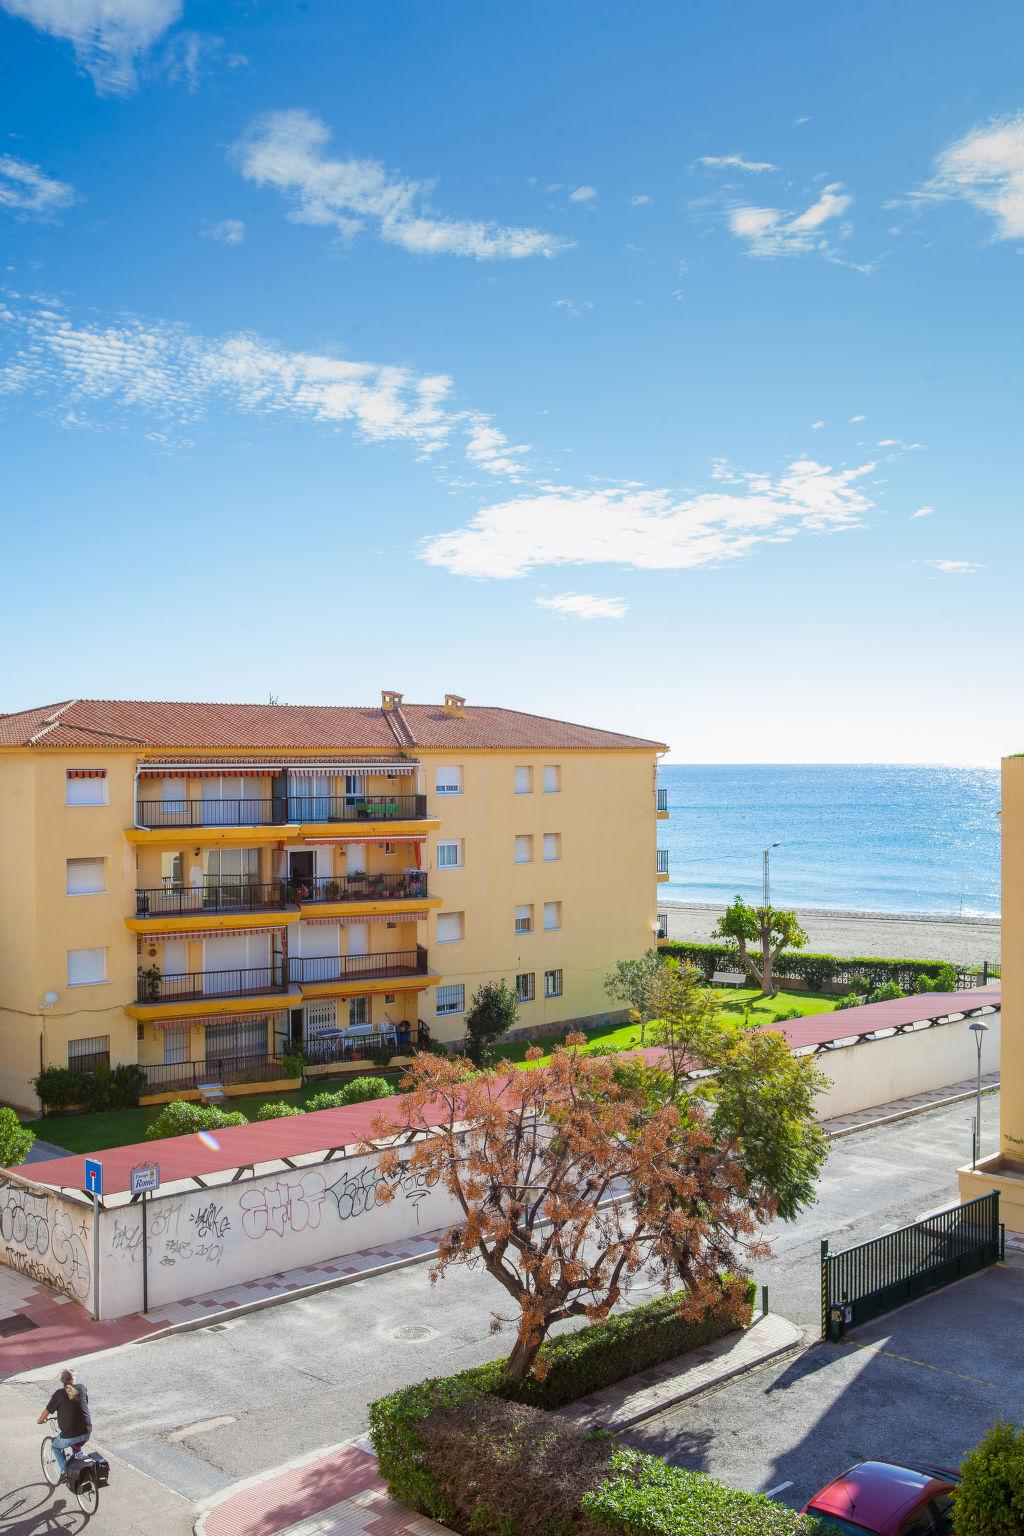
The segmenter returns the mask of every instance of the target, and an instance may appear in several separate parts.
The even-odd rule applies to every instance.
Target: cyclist
[[[91,1436],[93,1426],[88,1401],[88,1393],[84,1384],[77,1382],[74,1370],[65,1368],[61,1373],[61,1386],[51,1397],[36,1422],[44,1425],[50,1415],[56,1415],[59,1433],[52,1441],[52,1448],[63,1478],[67,1465],[66,1451],[80,1449]]]

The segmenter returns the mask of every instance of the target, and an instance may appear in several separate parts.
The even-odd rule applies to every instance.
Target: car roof
[[[809,1510],[819,1509],[888,1536],[895,1528],[901,1516],[917,1504],[953,1485],[954,1479],[946,1478],[930,1469],[909,1467],[875,1461],[858,1463],[835,1479],[812,1498]]]

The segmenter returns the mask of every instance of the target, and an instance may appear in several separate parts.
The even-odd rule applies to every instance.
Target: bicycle
[[[65,1450],[66,1466],[63,1477],[84,1515],[91,1516],[98,1508],[100,1488],[107,1485],[109,1478],[109,1464],[99,1452],[82,1453],[81,1447],[69,1447]],[[56,1488],[62,1477],[58,1460],[53,1448],[54,1433],[43,1438],[40,1451],[40,1458],[43,1475],[50,1488]],[[51,1417],[48,1421],[56,1431],[57,1426],[55,1418]]]

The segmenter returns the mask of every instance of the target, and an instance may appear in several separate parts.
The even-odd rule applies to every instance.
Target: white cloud
[[[202,226],[199,232],[201,237],[211,239],[233,245],[241,243],[244,239],[246,230],[244,222],[236,219],[225,219],[212,224]]]
[[[577,301],[564,297],[559,297],[552,301],[553,306],[560,309],[571,318],[580,318],[586,313],[593,310],[594,306],[591,301]]]
[[[381,240],[420,255],[451,254],[483,260],[512,260],[535,256],[553,257],[573,243],[543,231],[438,216],[430,207],[429,196],[433,184],[406,179],[370,158],[333,159],[326,153],[331,134],[325,124],[311,113],[299,109],[266,113],[255,120],[246,138],[234,147],[244,177],[260,185],[273,187],[292,201],[291,220],[331,228],[350,238],[370,225]]]
[[[901,440],[893,439],[884,439],[877,442],[877,447],[886,447],[899,446]]]
[[[801,213],[793,214],[776,209],[747,205],[734,206],[728,214],[729,226],[733,234],[746,243],[749,255],[769,258],[818,252],[829,255],[834,254],[824,226],[842,217],[853,202],[852,196],[843,191],[841,183],[832,183],[825,187],[816,201]]]
[[[629,200],[630,204],[635,207],[641,207],[651,205],[652,199],[648,194],[633,194]]]
[[[735,169],[750,173],[759,173],[776,171],[778,167],[770,162],[758,162],[749,160],[738,152],[720,156],[701,156],[696,163],[708,169]]]
[[[1024,111],[972,129],[948,147],[936,158],[933,177],[912,197],[911,201],[932,201],[963,200],[993,218],[995,239],[1019,239],[1024,237]]]
[[[44,219],[51,218],[58,212],[77,201],[75,190],[68,184],[47,176],[40,167],[10,155],[0,155],[0,205],[22,215],[30,215]]]
[[[168,78],[174,83],[184,85],[191,95],[197,91],[203,77],[210,72],[214,64],[223,55],[224,39],[216,35],[184,30],[177,33],[170,41],[165,51],[164,62]],[[235,68],[246,61],[243,56],[235,54],[226,59],[228,68]]]
[[[623,619],[628,611],[628,604],[624,599],[616,597],[602,597],[592,594],[580,594],[568,592],[549,598],[536,598],[536,605],[560,614],[565,617],[571,617],[586,621],[602,619]]]
[[[525,468],[520,459],[532,451],[529,445],[512,446],[504,433],[493,425],[486,416],[474,416],[469,418],[467,426],[466,457],[470,462],[495,474],[503,474],[513,479],[520,478]]]
[[[801,115],[793,119],[793,126],[799,126],[804,125],[812,120],[811,115]]]
[[[712,564],[744,555],[765,541],[782,542],[801,532],[833,532],[860,526],[873,504],[856,482],[874,469],[873,463],[842,471],[804,460],[791,463],[781,475],[741,474],[719,465],[716,478],[730,482],[737,488],[678,497],[667,491],[630,484],[581,489],[563,485],[544,485],[515,498],[483,508],[464,527],[424,539],[420,553],[427,563],[476,579],[509,579],[524,576],[538,567],[578,564],[606,564],[644,569],[676,570]]]
[[[984,565],[968,561],[946,560],[931,560],[923,562],[945,574],[966,575],[976,574],[988,568]]]
[[[137,87],[137,65],[140,59],[181,16],[184,0],[0,0],[0,7],[51,35],[72,43],[78,63],[91,75],[98,94],[127,94]]]
[[[811,431],[817,431],[825,428],[827,424],[825,420],[821,419],[814,421],[811,425]]]
[[[569,195],[569,201],[578,203],[590,201],[596,198],[598,194],[595,187],[587,185],[582,185],[575,188]]]
[[[867,417],[863,414],[857,414],[850,418],[850,423],[862,423]]]
[[[927,505],[918,509],[911,514],[911,519],[920,519],[932,515],[934,511],[934,507]]]

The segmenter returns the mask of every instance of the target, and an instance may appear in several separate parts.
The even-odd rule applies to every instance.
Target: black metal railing
[[[658,787],[656,791],[657,801],[656,808],[658,812],[668,812],[668,792],[667,788]]]
[[[842,1252],[829,1254],[827,1242],[822,1242],[822,1336],[838,1338],[847,1326],[856,1325],[998,1260],[1001,1246],[998,1191],[992,1192]]]
[[[415,1050],[424,1049],[429,1039],[429,1032],[425,1032],[425,1026],[399,1022],[391,1028],[385,1027],[366,1032],[343,1030],[320,1036],[308,1036],[302,1046],[309,1066],[322,1066],[356,1060],[374,1060],[378,1054],[387,1051],[394,1055],[406,1055]]]
[[[283,1079],[285,1074],[280,1059],[263,1054],[222,1057],[213,1055],[204,1061],[189,1060],[171,1063],[142,1064],[139,1069],[145,1074],[146,1082],[145,1092],[152,1093],[193,1089],[204,1083],[219,1083],[223,1086],[239,1083],[250,1083]]]
[[[380,900],[425,899],[428,893],[427,872],[412,871],[407,873],[393,873],[339,876],[321,876],[291,880],[291,901],[300,904]]]
[[[381,822],[423,819],[427,816],[426,795],[381,793],[368,795],[347,795],[277,796],[215,800],[185,799],[139,801],[137,808],[138,825],[151,829],[164,829],[215,826],[254,826],[315,823]]]
[[[416,949],[370,953],[353,956],[289,957],[288,972],[292,982],[312,984],[336,981],[346,982],[427,974],[427,950],[419,945]]]
[[[281,959],[271,965],[199,971],[173,975],[163,975],[156,966],[137,974],[137,1001],[141,1003],[190,1001],[207,998],[248,996],[284,991],[288,986],[288,967]]]
[[[667,849],[657,849],[657,873],[669,873],[669,854]]]
[[[281,908],[294,901],[286,881],[259,882],[240,880],[205,881],[198,886],[164,885],[160,887],[136,889],[136,915],[140,917],[189,915],[212,913],[256,911]]]
[[[69,1055],[68,1066],[71,1071],[84,1074],[88,1074],[110,1067],[110,1054],[109,1050],[88,1053],[72,1057]]]

